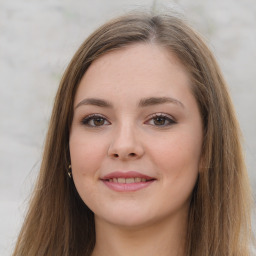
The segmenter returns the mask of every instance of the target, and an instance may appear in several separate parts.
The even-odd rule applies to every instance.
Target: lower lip
[[[147,182],[129,183],[123,183],[111,182],[103,180],[103,183],[109,188],[115,191],[120,192],[131,192],[135,191],[140,190],[147,187],[151,185],[155,180],[147,181]]]

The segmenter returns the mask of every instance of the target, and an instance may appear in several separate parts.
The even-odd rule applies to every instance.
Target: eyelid
[[[170,123],[166,125],[161,126],[164,127],[172,125],[177,123],[176,119],[172,116],[169,114],[164,113],[160,112],[156,113],[155,113],[148,116],[146,122],[144,123],[147,123],[154,118],[159,117],[163,117],[170,120]]]
[[[112,124],[111,123],[108,119],[108,118],[101,114],[97,113],[92,113],[94,114],[90,114],[82,118],[83,119],[79,122],[83,125],[93,128],[99,128],[108,125]],[[159,117],[163,117],[170,123],[162,125],[158,125],[150,124],[153,126],[165,127],[170,126],[177,123],[176,119],[172,116],[169,114],[158,112],[159,113],[154,113],[148,116],[144,124],[149,124],[150,126],[149,122],[153,119]],[[106,125],[105,123],[103,124],[98,126],[96,125],[90,125],[89,122],[96,118],[101,118],[105,120],[103,121],[108,123]]]
[[[106,124],[99,126],[93,126],[88,124],[88,122],[92,120],[94,118],[99,118],[99,117],[104,119],[104,120],[108,122],[107,126],[108,125],[112,124],[110,123],[112,122],[108,121],[108,118],[101,114],[97,113],[92,113],[94,114],[90,114],[82,118],[81,123],[83,125],[85,125],[89,127],[95,128],[99,128],[106,125]]]

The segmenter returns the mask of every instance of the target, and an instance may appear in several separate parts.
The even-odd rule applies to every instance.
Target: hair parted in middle
[[[29,211],[18,241],[15,255],[70,255],[75,256],[90,255],[95,245],[95,231],[93,214],[80,198],[75,188],[73,181],[68,178],[67,171],[70,164],[69,145],[69,136],[73,115],[73,107],[76,91],[83,76],[92,62],[107,53],[136,43],[147,44],[155,44],[168,50],[179,59],[189,73],[191,85],[191,90],[198,104],[204,128],[204,136],[200,168],[198,179],[192,195],[189,216],[189,224],[187,234],[187,255],[209,255],[214,256],[249,255],[246,247],[249,238],[240,234],[248,234],[250,226],[250,193],[239,138],[239,128],[223,77],[213,56],[201,37],[182,20],[174,15],[165,14],[153,15],[145,13],[132,13],[112,20],[99,28],[84,42],[75,54],[64,74],[57,93],[46,141],[43,159],[39,177]]]

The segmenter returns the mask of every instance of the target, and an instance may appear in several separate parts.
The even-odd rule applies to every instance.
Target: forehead
[[[189,85],[190,84],[189,75],[185,68],[174,54],[162,47],[154,44],[145,43],[131,45],[106,54],[95,60],[88,69],[84,75],[79,85],[75,101],[77,102],[86,96],[91,97],[97,96],[110,97],[117,95],[124,95],[134,97],[138,95],[144,94],[145,97],[154,95],[157,96],[164,96],[172,88],[173,93],[179,94],[178,89],[185,89],[190,90]]]

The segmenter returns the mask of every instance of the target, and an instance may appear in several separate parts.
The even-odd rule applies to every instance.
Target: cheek
[[[81,175],[85,176],[96,172],[97,171],[102,160],[106,153],[106,148],[103,143],[101,143],[95,139],[91,137],[79,136],[79,134],[76,134],[72,135],[71,133],[69,147],[70,145],[70,151],[72,170],[75,174]]]
[[[184,181],[189,180],[188,177],[193,177],[197,176],[199,167],[200,156],[201,152],[201,141],[191,136],[191,135],[182,134],[180,135],[167,138],[158,143],[157,140],[154,144],[154,160],[155,164],[159,167],[159,173],[165,176],[172,176],[174,183],[176,179],[184,178]]]
[[[196,141],[190,136],[177,136],[177,137],[168,141],[167,139],[164,143],[158,144],[156,143],[154,158],[155,166],[157,166],[159,175],[160,175],[163,187],[168,195],[168,198],[172,200],[172,204],[170,204],[170,207],[178,208],[189,202],[192,192],[196,183],[199,171],[199,161],[200,157],[201,147],[200,141]],[[163,198],[163,203],[165,203],[166,198]]]
[[[100,166],[106,153],[104,145],[96,138],[92,136],[86,136],[82,133],[71,133],[69,145],[70,149],[70,153],[72,169],[72,174],[75,186],[80,196],[85,203],[85,204],[89,206],[94,205],[93,203],[98,196],[95,188],[99,175]]]

